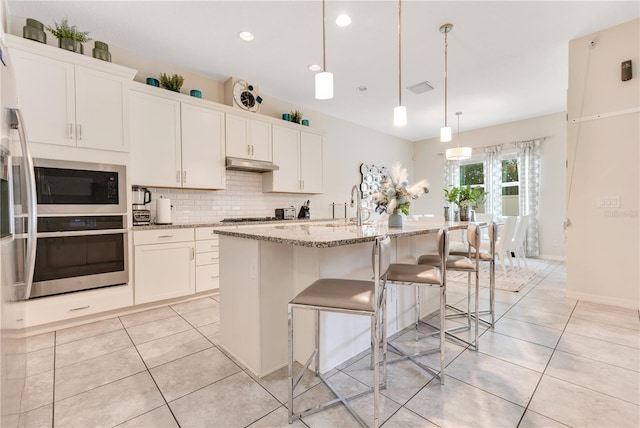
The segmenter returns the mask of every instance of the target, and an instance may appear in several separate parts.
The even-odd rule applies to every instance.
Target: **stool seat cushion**
[[[329,310],[334,309],[352,310],[374,312],[375,310],[375,286],[373,281],[339,279],[326,278],[317,280],[296,296],[290,303],[294,305],[307,305],[312,306],[325,307]]]
[[[475,271],[475,265],[468,257],[464,256],[454,255],[450,255],[446,260],[446,269],[460,270],[467,271]],[[440,266],[440,256],[435,254],[433,255],[424,255],[420,256],[418,260],[418,264],[425,265],[436,266]]]
[[[487,252],[480,252],[479,257],[480,261],[489,261],[493,260],[493,258],[491,254]],[[469,254],[468,251],[452,251],[451,250],[450,255],[463,256],[468,257]],[[475,257],[475,252],[471,252],[471,258],[474,259]]]
[[[387,272],[387,280],[391,281],[413,283],[419,283],[439,285],[442,284],[442,277],[440,269],[432,266],[408,264],[391,264]]]

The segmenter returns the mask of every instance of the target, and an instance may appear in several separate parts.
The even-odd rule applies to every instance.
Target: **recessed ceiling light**
[[[320,65],[316,64],[312,64],[308,66],[308,69],[311,71],[320,71],[322,67]]]
[[[250,41],[254,40],[254,35],[250,32],[246,31],[243,31],[238,34],[239,38],[240,38],[245,41]]]
[[[356,90],[360,92],[364,92],[368,90],[367,86],[359,86],[355,88],[357,89]]]
[[[351,24],[351,19],[348,15],[344,14],[340,14],[336,19],[336,24],[341,27],[345,27]]]

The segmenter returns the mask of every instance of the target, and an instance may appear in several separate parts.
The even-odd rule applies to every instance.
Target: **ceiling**
[[[9,14],[16,16],[35,18],[48,25],[65,17],[82,31],[90,31],[90,37],[221,81],[234,76],[257,84],[266,103],[270,96],[310,110],[341,118],[395,136],[413,141],[437,136],[444,121],[444,37],[438,30],[443,23],[452,23],[454,27],[448,38],[448,120],[455,133],[457,125],[455,112],[461,111],[460,130],[464,131],[566,110],[568,63],[568,41],[640,17],[640,3],[636,1],[429,1],[405,0],[402,4],[402,100],[408,111],[408,124],[400,129],[393,126],[393,108],[398,104],[398,3],[391,1],[350,1],[328,0],[326,4],[326,69],[334,73],[334,99],[324,101],[314,100],[314,72],[308,70],[308,64],[322,64],[322,4],[321,0],[259,1],[41,1],[9,0]],[[405,88],[426,80],[436,89],[416,96]],[[353,20],[349,27],[337,27],[334,19],[341,13],[348,13]],[[251,43],[238,39],[238,32],[246,30],[256,35]],[[367,91],[357,91],[358,86],[367,86]]]

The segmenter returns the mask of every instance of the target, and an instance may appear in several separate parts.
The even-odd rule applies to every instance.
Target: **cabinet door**
[[[271,180],[271,185],[269,191],[280,192],[289,192],[296,193],[300,191],[299,174],[298,166],[299,164],[299,139],[300,135],[299,131],[277,125],[273,125],[273,163],[279,167],[279,170],[273,172],[264,178]]]
[[[161,187],[181,187],[180,122],[180,104],[176,101],[141,93],[134,91],[130,91],[130,126],[132,166],[131,171],[133,184]]]
[[[231,115],[233,114],[227,114],[225,119],[226,125],[226,152],[227,156],[242,158],[250,158],[250,152],[248,140],[248,136],[247,119],[242,117]]]
[[[74,65],[20,51],[11,50],[11,59],[14,67],[18,107],[22,110],[28,129],[28,136],[30,141],[44,143],[72,146],[76,146],[75,135]]]
[[[183,103],[181,108],[182,126],[182,150],[183,188],[225,189],[224,112]]]
[[[302,193],[323,193],[323,142],[322,137],[317,135],[301,132],[300,149],[300,172],[302,184]]]
[[[75,70],[76,90],[76,138],[78,146],[97,149],[124,151],[128,150],[125,134],[124,111],[125,100],[124,87],[122,79],[103,72],[76,66]]]
[[[249,143],[251,146],[251,154],[253,159],[272,162],[272,135],[271,124],[257,120],[249,120],[248,125]]]
[[[181,242],[179,243],[144,245],[135,246],[135,279],[134,286],[135,304],[144,303],[192,294],[195,292],[195,265],[194,254],[195,250],[193,242]]]

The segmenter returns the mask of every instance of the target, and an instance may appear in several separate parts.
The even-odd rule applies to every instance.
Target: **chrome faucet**
[[[355,203],[357,204],[356,209],[356,222],[358,226],[362,226],[361,203],[361,194],[358,185],[354,185],[352,188],[351,193],[351,207],[354,207],[354,190],[356,193],[356,201]]]

